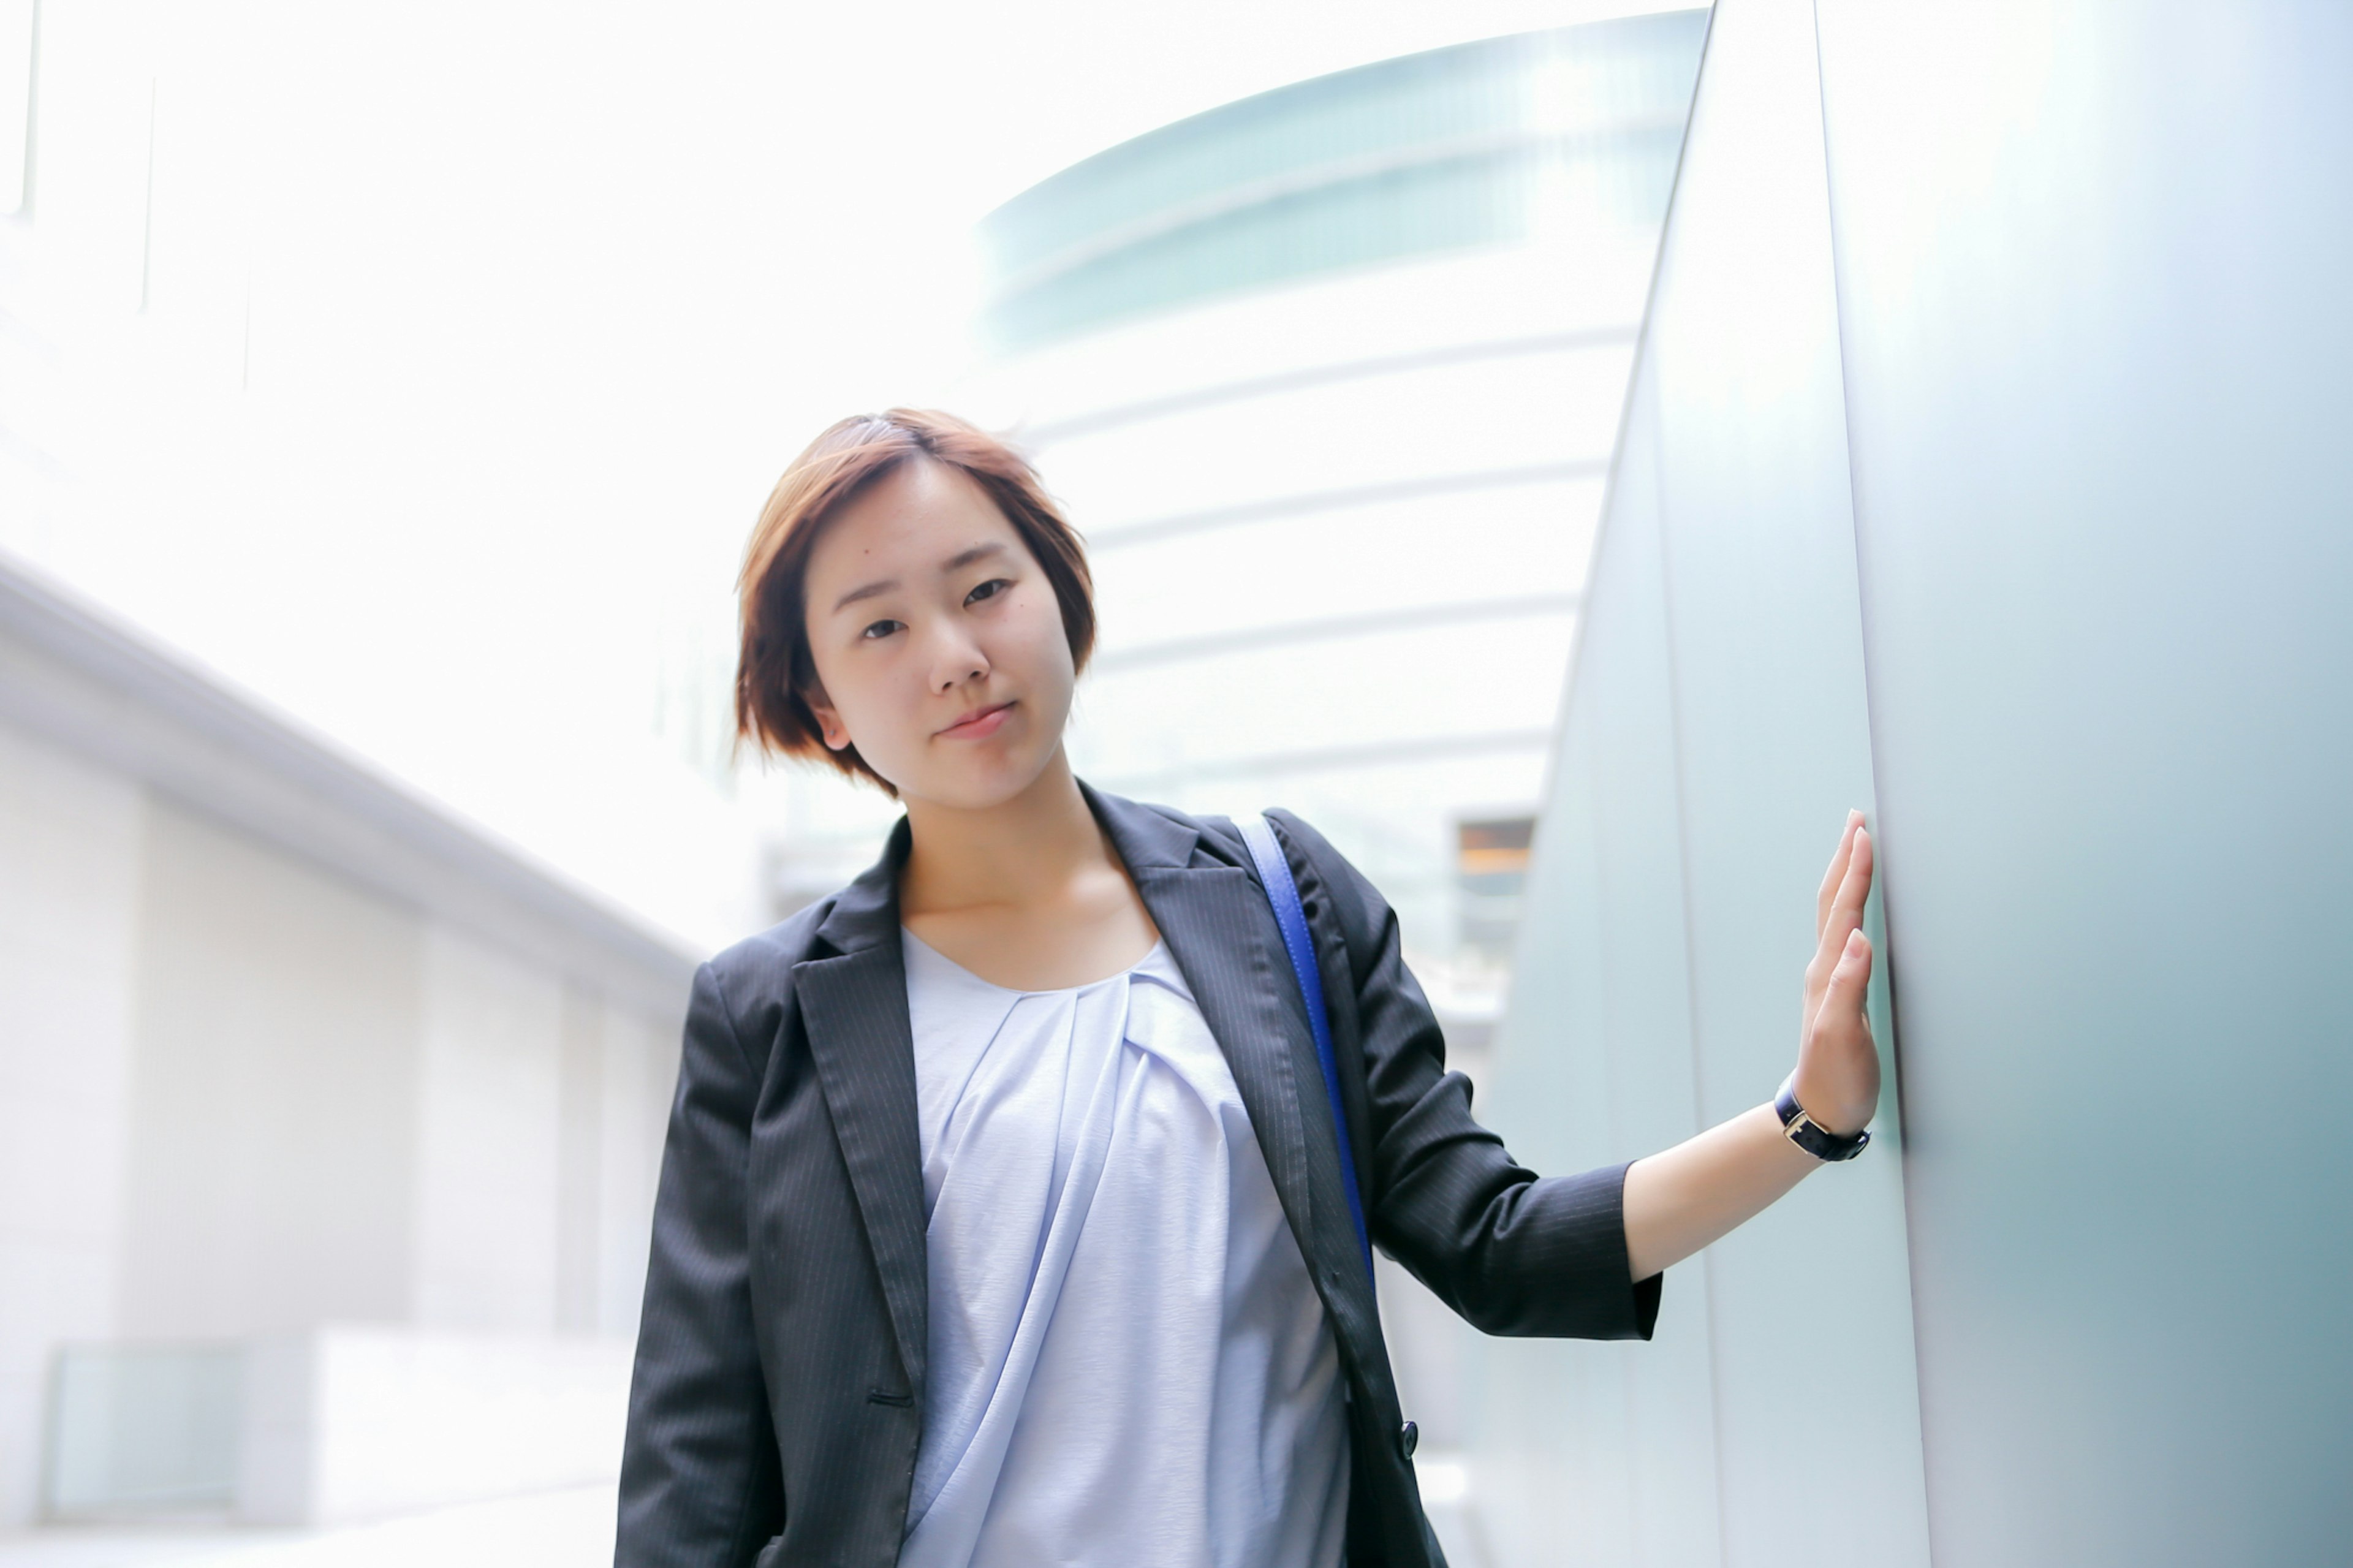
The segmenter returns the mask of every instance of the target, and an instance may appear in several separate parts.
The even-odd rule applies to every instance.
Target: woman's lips
[[[1014,703],[1008,701],[984,710],[939,731],[940,737],[963,740],[986,738],[1000,728]]]

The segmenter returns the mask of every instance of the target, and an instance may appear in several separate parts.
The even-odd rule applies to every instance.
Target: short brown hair
[[[1074,664],[1082,670],[1092,650],[1095,630],[1091,576],[1081,541],[1025,459],[1005,441],[954,416],[938,411],[892,408],[878,416],[856,416],[839,421],[818,437],[785,470],[764,506],[749,542],[739,583],[741,638],[734,694],[737,736],[775,752],[822,760],[853,778],[864,778],[895,795],[896,791],[849,746],[838,752],[828,747],[806,693],[818,683],[806,628],[804,584],[808,560],[824,526],[860,491],[911,460],[923,458],[960,469],[989,494],[1053,586]]]

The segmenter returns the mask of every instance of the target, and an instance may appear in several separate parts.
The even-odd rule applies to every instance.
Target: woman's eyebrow
[[[831,609],[838,612],[849,605],[864,599],[874,597],[895,589],[899,584],[896,578],[874,581],[853,589],[841,595]]]
[[[1006,552],[1007,547],[1002,541],[988,541],[971,546],[944,562],[940,569],[943,575],[953,574],[983,559]]]

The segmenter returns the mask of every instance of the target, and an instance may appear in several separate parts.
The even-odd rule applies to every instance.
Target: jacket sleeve
[[[783,1526],[784,1505],[773,1426],[753,1323],[749,1283],[746,1183],[749,1128],[759,1079],[736,1035],[717,973],[706,963],[695,976],[684,1032],[680,1073],[656,1198],[649,1261],[624,1444],[615,1562],[619,1568],[740,1568]]]
[[[1275,812],[1321,953],[1372,1239],[1472,1324],[1493,1335],[1649,1339],[1657,1315],[1662,1276],[1632,1281],[1622,1217],[1623,1163],[1570,1176],[1541,1177],[1513,1161],[1497,1136],[1472,1120],[1469,1080],[1445,1068],[1442,1032],[1422,990],[1402,959],[1397,915],[1377,889],[1314,829],[1288,812]],[[1362,1085],[1346,1081],[1360,1066]]]

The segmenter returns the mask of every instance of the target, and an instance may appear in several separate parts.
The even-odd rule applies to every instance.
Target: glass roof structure
[[[1050,178],[998,208],[982,225],[992,284],[983,325],[997,349],[1008,353],[1245,289],[1454,249],[1530,239],[1546,218],[1549,194],[1575,190],[1582,212],[1649,226],[1660,222],[1694,81],[1705,13],[1693,11],[1505,37],[1385,61],[1284,87],[1191,117],[1105,151]]]

